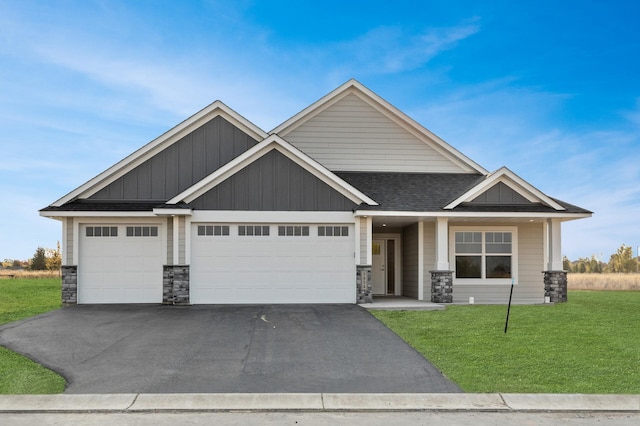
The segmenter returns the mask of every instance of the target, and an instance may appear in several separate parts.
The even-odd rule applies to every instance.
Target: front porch
[[[446,303],[469,303],[469,299],[482,304],[507,303],[511,281],[515,284],[514,303],[566,302],[566,273],[562,271],[561,252],[561,219],[535,214],[466,215],[436,216],[432,214],[419,215],[406,212],[362,212],[359,216],[360,223],[356,228],[358,271],[358,303],[366,308],[387,309],[425,308],[427,302],[436,306]],[[489,238],[508,235],[509,242],[501,246],[503,251],[498,254],[501,261],[507,263],[507,270],[498,275],[488,269],[497,256],[490,251]],[[482,249],[477,253],[461,252],[457,239],[461,232],[479,235],[483,241],[476,245]],[[460,267],[460,261],[473,257],[477,263],[479,278],[461,278],[461,272],[456,277],[456,267]]]
[[[445,310],[445,304],[434,303],[426,301],[421,301],[413,298],[402,296],[374,296],[372,303],[361,303],[360,306],[368,310]]]

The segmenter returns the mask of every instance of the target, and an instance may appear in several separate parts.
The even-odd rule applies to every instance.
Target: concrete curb
[[[221,393],[217,394],[103,394],[77,395],[70,394],[48,395],[0,395],[0,413],[49,412],[169,412],[257,411],[432,411],[551,412],[555,411],[564,412],[640,412],[640,394],[626,395],[558,394],[404,394],[400,393],[386,394],[288,393],[274,394],[270,393]]]

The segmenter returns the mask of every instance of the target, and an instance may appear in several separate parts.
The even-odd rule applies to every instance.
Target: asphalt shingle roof
[[[406,211],[442,211],[445,206],[485,179],[484,175],[479,174],[407,173],[379,172],[335,172],[338,176],[376,201],[380,205],[376,206],[361,205],[358,209],[363,210]],[[464,203],[456,207],[453,211],[468,212],[528,212],[559,213],[555,209],[539,203],[533,203],[525,205],[485,205]],[[565,213],[591,213],[589,211],[562,201],[553,199],[565,208]]]

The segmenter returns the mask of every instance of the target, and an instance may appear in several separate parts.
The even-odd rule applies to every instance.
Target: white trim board
[[[426,144],[431,146],[441,154],[464,169],[471,173],[487,174],[488,171],[417,122],[356,80],[351,79],[281,124],[268,133],[273,134],[278,134],[283,137],[301,125],[349,94],[354,94],[382,114]]]
[[[60,206],[77,198],[87,198],[107,186],[111,183],[190,133],[218,116],[223,118],[258,141],[268,137],[267,133],[218,100],[200,111],[134,152],[122,160],[58,200],[54,202],[51,206]]]
[[[503,167],[493,173],[487,176],[485,180],[481,182],[443,208],[447,210],[453,209],[462,203],[471,201],[497,184],[501,182],[531,202],[540,202],[556,210],[561,211],[567,210],[565,208],[517,175],[507,168]]]
[[[169,200],[166,204],[176,204],[182,201],[189,203],[207,192],[236,173],[249,165],[274,149],[281,153],[356,204],[365,203],[369,205],[377,205],[377,203],[366,195],[331,172],[311,158],[281,138],[277,135],[272,135],[259,143],[186,190]]]

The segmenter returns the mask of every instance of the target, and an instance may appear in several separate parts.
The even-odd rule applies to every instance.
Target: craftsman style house
[[[63,303],[152,303],[181,304],[266,303],[363,303],[378,295],[400,295],[443,303],[454,302],[505,303],[514,282],[514,302],[527,303],[566,301],[566,274],[562,271],[561,223],[591,216],[591,212],[546,195],[505,167],[490,173],[355,80],[349,81],[267,133],[218,100],[39,212],[62,223]]]

